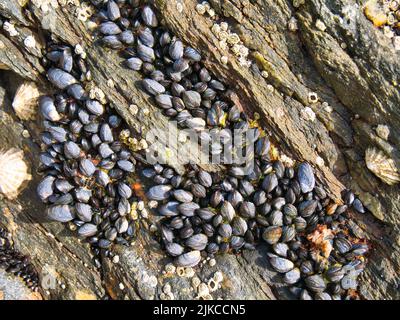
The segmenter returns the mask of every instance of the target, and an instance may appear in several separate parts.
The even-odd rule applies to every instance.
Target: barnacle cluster
[[[219,21],[221,22],[216,22],[211,26],[211,30],[218,39],[219,40],[218,45],[220,49],[225,50],[229,50],[237,59],[240,65],[248,67],[252,64],[247,58],[249,54],[249,50],[243,43],[240,38],[238,34],[232,31],[229,25],[226,21]],[[214,10],[207,1],[203,1],[203,2],[196,5],[196,10],[200,15],[208,14],[212,18],[216,15]],[[225,55],[221,57],[221,61],[223,64],[227,64],[229,58]]]
[[[396,49],[396,50],[400,50],[400,2],[397,0],[370,0],[365,3],[364,8],[364,14],[375,26],[383,29],[384,34],[388,37],[393,39],[393,43]]]

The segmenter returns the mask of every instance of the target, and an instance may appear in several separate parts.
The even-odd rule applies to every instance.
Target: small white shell
[[[0,151],[0,192],[6,197],[11,200],[16,198],[18,196],[19,190],[23,182],[27,180],[31,180],[31,176],[28,172],[28,167],[23,159],[24,155],[23,151],[15,148],[11,148],[6,152]]]
[[[22,120],[33,120],[37,112],[37,108],[38,100],[40,93],[37,87],[34,82],[25,82],[17,89],[12,105],[14,110],[17,116]]]
[[[394,161],[383,153],[383,152],[375,148],[370,147],[366,150],[365,155],[365,160],[367,168],[371,171],[385,183],[389,185],[392,185],[400,182],[400,175]]]
[[[208,284],[202,283],[201,282],[197,288],[198,294],[199,299],[200,298],[206,296],[209,294],[209,289],[207,285]]]
[[[390,129],[387,125],[379,124],[376,128],[376,132],[379,137],[387,141],[390,134]]]

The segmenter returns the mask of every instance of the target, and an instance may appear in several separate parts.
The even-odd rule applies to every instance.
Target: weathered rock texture
[[[386,37],[365,18],[360,1],[344,0],[310,0],[296,9],[289,1],[210,0],[220,19],[226,20],[250,51],[249,57],[259,68],[240,66],[233,55],[218,48],[218,40],[210,30],[214,21],[208,16],[196,13],[196,0],[158,0],[153,2],[164,18],[163,23],[188,44],[201,50],[209,69],[228,84],[237,95],[236,101],[251,115],[257,111],[279,148],[294,159],[306,160],[315,165],[318,178],[329,191],[333,199],[339,200],[341,190],[346,186],[354,190],[374,215],[354,215],[354,227],[369,240],[373,247],[367,268],[362,277],[360,291],[364,299],[399,299],[400,239],[400,198],[399,185],[389,186],[384,184],[367,169],[364,159],[365,148],[374,146],[384,151],[400,164],[400,92],[398,87],[400,70],[400,54]],[[45,221],[43,206],[35,195],[35,186],[40,178],[36,173],[39,149],[40,120],[20,123],[13,113],[10,102],[21,80],[33,80],[47,93],[52,90],[44,75],[44,70],[40,63],[46,38],[84,47],[94,83],[104,91],[108,100],[138,134],[144,134],[156,126],[167,126],[167,120],[137,85],[140,75],[121,66],[121,59],[116,52],[102,49],[93,39],[87,23],[77,18],[77,1],[45,11],[30,2],[21,7],[27,1],[3,0],[0,6],[1,20],[13,22],[19,35],[12,36],[4,30],[0,29],[0,67],[9,71],[0,71],[0,141],[3,148],[16,147],[23,148],[34,178],[15,201],[0,200],[0,224],[6,226],[12,234],[16,249],[30,255],[42,278],[56,279],[55,285],[41,293],[45,299],[98,299],[106,294],[114,298],[146,299],[159,297],[163,284],[170,282],[176,298],[194,298],[195,292],[181,289],[190,287],[190,278],[163,275],[162,270],[167,260],[148,230],[151,221],[141,221],[140,236],[131,248],[114,247],[120,258],[119,265],[104,259],[101,271],[93,267],[88,245],[80,242],[60,224]],[[204,266],[196,271],[204,282],[218,269],[226,275],[223,285],[213,296],[228,299],[264,299],[291,298],[266,261],[265,250],[262,246],[257,250],[238,256],[220,256],[215,267]],[[381,139],[374,130],[379,123],[391,128],[388,140]],[[317,116],[314,121],[304,119],[302,110],[309,106]],[[23,40],[31,34],[36,40],[36,47],[27,49]],[[296,17],[299,30],[288,31],[288,19]],[[317,92],[319,99],[317,103],[309,104],[309,92]],[[129,112],[129,104],[139,105],[139,113],[135,115]],[[230,58],[226,66],[220,62],[221,55]],[[21,137],[24,127],[30,132],[30,138]],[[316,27],[317,19],[325,24],[326,30]],[[260,70],[269,72],[268,78],[261,77]],[[116,85],[112,88],[106,84],[110,79]],[[153,275],[158,278],[157,286],[151,280]],[[144,108],[150,110],[149,116],[143,113]],[[182,12],[177,9],[178,2],[183,8]]]

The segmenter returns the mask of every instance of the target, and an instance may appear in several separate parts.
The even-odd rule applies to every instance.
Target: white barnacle
[[[171,275],[175,273],[176,271],[176,267],[171,263],[170,263],[166,265],[165,268],[165,272],[169,275]]]
[[[168,294],[166,294],[166,299],[164,300],[174,300],[175,298],[174,294],[172,292]]]
[[[275,91],[274,90],[274,87],[270,84],[269,84],[266,86],[268,91],[271,92]]]
[[[394,0],[392,1],[390,1],[389,8],[393,11],[395,11],[399,9],[399,5],[400,5],[398,1]]]
[[[156,225],[152,224],[151,224],[149,229],[150,233],[154,233],[157,232],[158,229]]]
[[[219,39],[222,40],[226,40],[228,38],[229,34],[225,31],[220,31],[218,34]]]
[[[318,97],[317,93],[313,92],[309,92],[308,95],[308,99],[309,103],[316,103],[318,101]]]
[[[331,113],[333,110],[333,108],[327,103],[329,102],[324,101],[321,105],[323,108],[327,113]]]
[[[240,45],[239,53],[240,51],[240,53],[243,57],[247,57],[249,53],[249,49],[245,46],[244,45]]]
[[[365,156],[365,160],[367,168],[385,183],[389,185],[393,185],[400,182],[400,176],[399,171],[393,159],[389,157],[382,151],[374,147],[370,147],[366,149]]]
[[[389,13],[387,16],[387,24],[391,26],[392,25],[397,22],[396,16],[392,13]],[[388,25],[387,27],[389,27]]]
[[[191,283],[193,288],[196,289],[197,289],[201,282],[201,281],[196,275],[194,278],[193,276]]]
[[[15,28],[14,24],[11,23],[7,21],[3,23],[3,29],[7,32],[8,32],[11,37],[17,36],[19,34],[17,30]]]
[[[183,11],[183,6],[182,2],[178,1],[180,2],[177,2],[176,6],[178,13],[182,13]]]
[[[196,10],[200,15],[204,15],[206,11],[206,10],[205,6],[201,4],[197,4],[196,6]]]
[[[5,152],[0,150],[0,192],[7,198],[11,200],[17,197],[22,186],[25,181],[29,181],[32,178],[28,171],[29,168],[24,160],[24,154],[22,150],[14,148],[12,148]]]
[[[220,42],[219,40],[219,44],[218,42],[220,48],[223,50],[226,50],[228,47],[226,40],[221,40]]]
[[[396,51],[400,51],[400,36],[394,36],[392,42],[393,40],[393,44]]]
[[[281,153],[279,157],[281,161],[281,162],[287,166],[293,167],[295,164],[295,160],[294,160],[285,154],[283,153]]]
[[[289,31],[294,32],[298,30],[298,26],[297,19],[295,17],[291,17],[288,22],[288,29]]]
[[[221,28],[219,24],[215,23],[211,28],[211,31],[216,35],[217,35],[221,32]]]
[[[150,208],[152,209],[157,208],[158,204],[158,202],[154,200],[152,200],[148,202],[149,209]]]
[[[207,296],[209,294],[209,290],[208,285],[204,283],[200,283],[198,287],[197,286],[198,298],[201,298]]]
[[[229,26],[227,22],[221,22],[220,25],[222,31],[227,31]]]
[[[177,275],[181,277],[184,277],[185,275],[185,268],[183,267],[177,267],[176,270]]]
[[[263,70],[261,73],[262,77],[267,78],[268,78],[269,74],[266,70]]]
[[[75,15],[78,19],[79,20],[84,22],[86,21],[92,16],[93,12],[93,7],[85,3],[82,3],[81,7],[77,7],[77,8],[75,11]]]
[[[383,28],[383,32],[386,37],[389,38],[393,38],[395,34],[394,31],[393,32],[390,26],[384,26]]]
[[[112,260],[112,261],[114,264],[118,264],[120,260],[120,259],[119,255],[115,255]]]
[[[190,278],[194,276],[195,274],[195,272],[193,268],[191,267],[185,267],[184,270],[184,276],[188,278]]]
[[[316,116],[313,110],[309,107],[305,107],[305,108],[301,110],[301,116],[306,120],[314,122],[316,118]]]
[[[216,260],[214,259],[210,259],[209,261],[209,265],[212,267],[216,265]]]
[[[75,53],[79,55],[81,55],[85,52],[84,51],[83,47],[79,44],[77,44],[74,49]]]
[[[133,104],[132,103],[129,107],[129,110],[132,115],[136,115],[137,114],[139,110],[137,105]]]
[[[141,216],[145,219],[149,218],[148,217],[148,212],[146,208],[141,211]]]
[[[125,129],[121,131],[120,134],[120,138],[121,140],[129,138],[131,134],[129,129]]]
[[[103,104],[107,103],[106,102],[106,100],[104,92],[99,88],[95,86],[91,88],[89,92],[89,97],[92,99],[96,99]]]
[[[323,21],[322,21],[319,19],[317,19],[315,25],[317,29],[323,32],[326,30],[326,26]]]
[[[204,6],[206,11],[209,11],[211,7],[208,1],[203,1],[201,4]]]
[[[145,207],[144,201],[140,201],[138,202],[137,203],[137,209],[140,211],[142,211]]]
[[[35,83],[33,82],[26,81],[19,86],[13,99],[12,106],[17,116],[22,120],[33,120],[35,117],[37,112],[38,100],[40,93]]]
[[[30,136],[30,134],[28,130],[24,129],[22,132],[22,136],[25,138],[29,138]]]
[[[144,107],[143,106],[142,111],[145,116],[148,116],[150,114],[150,110],[146,107]]]
[[[85,77],[87,81],[91,81],[92,79],[91,71],[89,70],[88,70],[85,75]]]
[[[323,158],[322,158],[319,156],[317,156],[315,161],[318,166],[320,167],[324,166],[324,162]]]
[[[378,136],[383,139],[387,141],[390,133],[390,129],[389,126],[381,124],[379,124],[376,128],[375,130]]]
[[[188,141],[188,136],[185,132],[181,131],[178,134],[178,142],[182,143],[186,143],[184,142]]]
[[[207,285],[208,285],[208,288],[210,292],[214,292],[214,291],[218,290],[219,286],[219,282],[212,278],[210,278]]]
[[[158,280],[156,276],[153,275],[149,277],[148,282],[150,287],[155,288],[157,286],[158,282]]]
[[[161,293],[159,296],[160,300],[169,300],[167,295],[165,293]]]
[[[86,22],[86,24],[89,30],[91,31],[95,30],[98,26],[96,22],[90,20]]]
[[[168,295],[168,294],[172,293],[172,289],[170,283],[166,283],[163,287],[162,289],[164,293]]]
[[[252,63],[251,61],[246,59],[246,58],[242,56],[240,57],[239,57],[238,61],[240,65],[248,68],[250,67]]]
[[[214,273],[213,279],[217,282],[222,282],[223,280],[223,276],[222,272],[218,271]]]
[[[139,146],[141,150],[149,149],[147,148],[149,147],[147,141],[145,139],[141,139],[139,142]]]
[[[138,218],[138,211],[133,209],[131,209],[130,214],[130,216],[133,220],[137,220]]]
[[[222,56],[221,59],[221,63],[225,65],[228,63],[228,57],[226,56]]]
[[[240,40],[239,36],[235,33],[231,33],[231,35],[230,33],[227,39],[228,44],[233,45],[237,44],[241,41]]]
[[[111,88],[114,88],[114,81],[112,79],[108,79],[107,82],[107,86]]]
[[[231,49],[232,52],[237,56],[241,55],[240,54],[240,45],[236,44],[234,44]]]
[[[24,40],[24,45],[28,48],[34,48],[36,44],[36,41],[34,37],[32,36],[27,36]]]

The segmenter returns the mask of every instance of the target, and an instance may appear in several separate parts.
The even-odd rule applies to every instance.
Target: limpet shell
[[[23,82],[18,88],[14,97],[12,104],[12,106],[17,116],[22,120],[33,120],[35,117],[37,112],[38,100],[40,93],[35,83],[33,82]]]
[[[371,147],[366,150],[365,155],[365,160],[367,168],[372,172],[385,183],[389,185],[393,185],[400,182],[400,175],[395,163],[392,159],[387,156],[379,149]]]
[[[15,148],[12,148],[5,152],[0,150],[0,192],[7,198],[11,200],[16,198],[19,194],[19,190],[24,181],[31,180],[31,176],[28,172],[28,167],[24,160],[24,155],[23,151]]]

